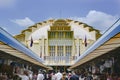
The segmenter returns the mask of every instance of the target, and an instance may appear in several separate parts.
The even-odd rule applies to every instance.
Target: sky
[[[0,27],[1,27],[11,34],[14,35],[20,34],[21,31],[34,24],[40,22],[50,19],[55,18],[55,19],[62,18],[67,18],[80,21],[86,23],[91,26],[101,31],[101,33],[105,32],[119,17],[120,19],[120,0],[0,0]]]

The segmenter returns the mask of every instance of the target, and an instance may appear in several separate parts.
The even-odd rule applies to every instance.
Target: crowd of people
[[[91,79],[87,79],[89,78],[87,76],[86,79],[84,79],[86,78],[79,75],[77,74],[79,73],[74,72],[74,71],[66,73],[67,72],[63,72],[57,71],[58,72],[53,71],[47,72],[42,70],[38,70],[38,72],[37,73],[33,73],[33,72],[28,70],[24,70],[23,73],[20,73],[19,69],[20,68],[16,67],[16,71],[14,72],[13,77],[8,77],[7,74],[2,74],[4,75],[0,74],[0,80],[88,80],[92,80],[92,76]],[[88,76],[90,76],[89,74]]]
[[[47,72],[42,70],[38,70],[38,72],[33,72],[29,70],[24,70],[23,73],[20,73],[19,69],[20,68],[16,67],[16,71],[14,72],[13,77],[8,76],[6,73],[2,74],[0,72],[0,80],[120,80],[120,78],[115,77],[114,79],[112,76],[113,75],[107,74],[107,78],[104,78],[105,76],[98,74],[95,73],[95,74],[92,73],[87,71],[87,73],[85,69],[79,70],[78,69],[73,71],[65,72],[61,72],[58,70],[57,72],[53,71]]]
[[[6,72],[7,73],[1,73],[0,71],[0,80],[120,80],[120,76],[112,73],[111,70],[113,69],[109,68],[105,68],[103,69],[102,67],[102,71],[96,67],[94,66],[90,67],[84,67],[84,70],[83,68],[77,69],[73,71],[69,71],[65,72],[62,70],[62,73],[60,70],[56,71],[52,70],[50,71],[42,70],[42,69],[34,71],[26,69],[20,68],[21,67],[16,67],[13,69],[13,73],[12,76]]]

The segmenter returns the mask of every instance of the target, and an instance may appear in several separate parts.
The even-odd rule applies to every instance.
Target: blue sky
[[[120,16],[120,0],[0,0],[0,27],[2,27],[10,33],[10,34],[15,35],[20,33],[22,29],[23,30],[27,28],[27,27],[36,23],[47,20],[51,18],[68,18],[76,20],[81,21],[90,25],[97,29],[101,30],[101,32],[103,32],[115,22]]]

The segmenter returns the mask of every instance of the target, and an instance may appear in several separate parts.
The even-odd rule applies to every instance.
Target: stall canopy
[[[43,64],[44,61],[38,56],[36,54],[26,47],[21,43],[14,38],[7,32],[1,28],[0,29],[0,51],[2,51],[13,56],[17,57],[30,62],[34,64],[38,65],[45,68],[49,68]]]
[[[120,19],[118,19],[104,34],[90,47],[77,59],[74,65],[70,67],[70,69],[75,68],[78,66],[79,66],[89,61],[102,55],[105,54],[110,51],[120,47]]]

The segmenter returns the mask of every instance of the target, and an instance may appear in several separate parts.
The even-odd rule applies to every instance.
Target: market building
[[[101,35],[99,31],[99,30],[93,28],[93,27],[81,22],[68,19],[54,19],[45,21],[42,22],[34,24],[36,25],[31,26],[28,28],[24,30],[18,35],[17,35],[14,37],[25,45],[41,58],[45,61],[44,64],[48,66],[50,66],[56,69],[59,68],[66,69],[70,66],[74,64],[74,63],[80,55],[96,41]]]

